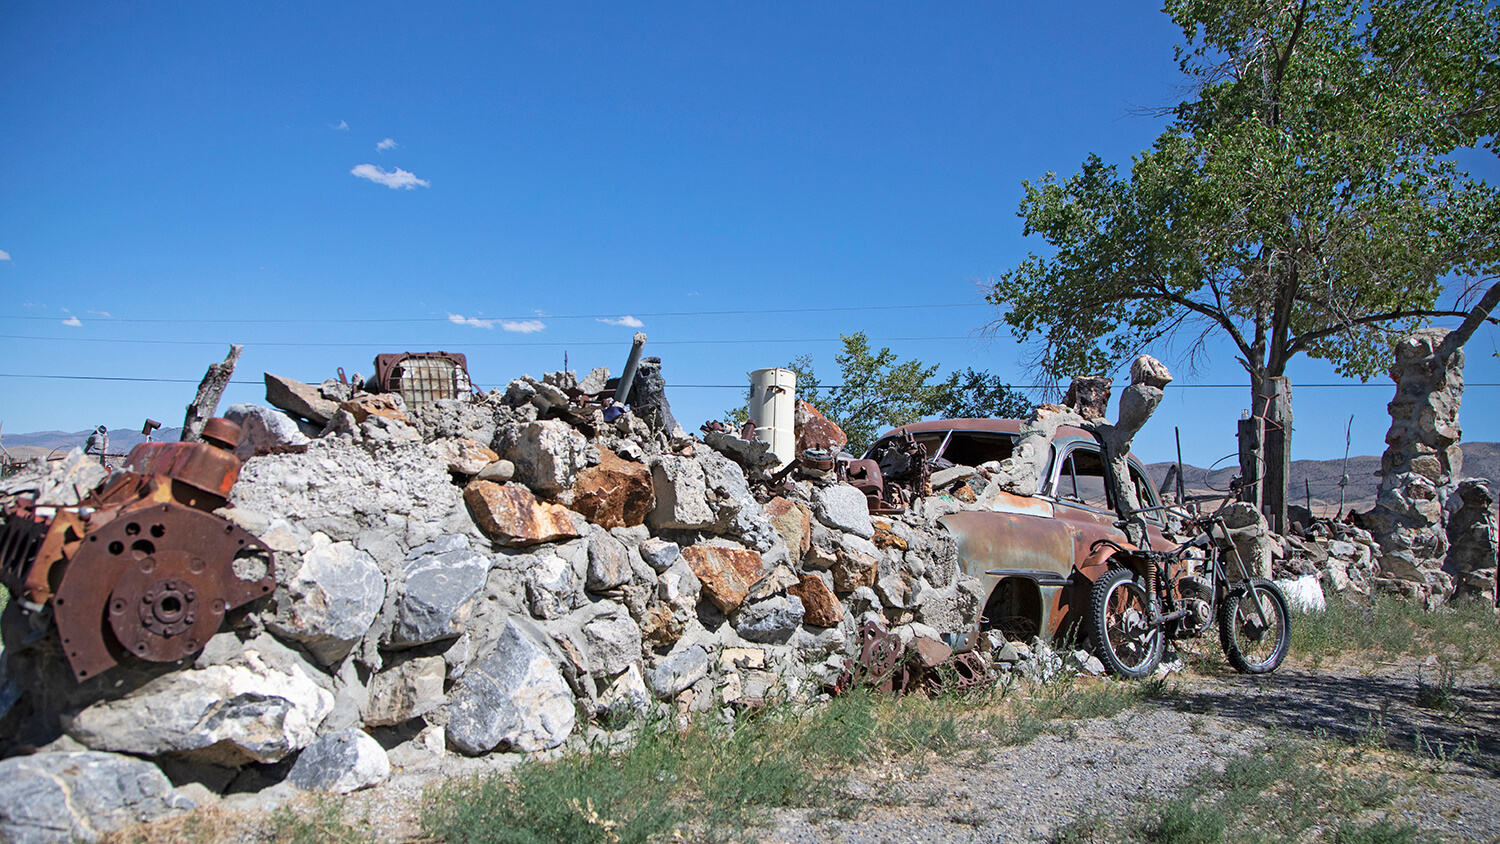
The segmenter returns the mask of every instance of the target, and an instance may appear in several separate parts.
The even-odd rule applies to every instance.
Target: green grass
[[[1324,841],[1339,844],[1412,844],[1427,840],[1414,828],[1382,819],[1362,824],[1361,814],[1389,806],[1397,793],[1390,776],[1370,772],[1357,764],[1360,754],[1331,743],[1274,741],[1251,753],[1230,759],[1222,772],[1206,771],[1194,779],[1174,799],[1138,804],[1134,823],[1102,823],[1097,816],[1084,817],[1058,831],[1052,841],[1122,844],[1129,842],[1160,842],[1164,844],[1238,844]]]
[[[1329,599],[1327,612],[1299,615],[1292,627],[1291,653],[1294,658],[1317,665],[1344,655],[1359,657],[1432,656],[1464,666],[1487,663],[1500,668],[1500,627],[1493,607],[1482,601],[1467,601],[1428,612],[1415,602],[1389,595],[1353,601],[1337,596]]]
[[[767,808],[810,806],[835,817],[857,817],[863,804],[890,802],[891,795],[849,797],[839,787],[854,768],[894,762],[919,779],[932,759],[964,757],[980,764],[1001,748],[1028,742],[1045,733],[1076,735],[1079,720],[1113,715],[1162,692],[1159,686],[1101,681],[1086,684],[1068,681],[1032,687],[1029,700],[1015,694],[1014,682],[990,684],[965,693],[946,693],[932,699],[916,695],[893,699],[861,688],[816,707],[782,704],[743,713],[727,724],[702,716],[683,726],[671,717],[639,724],[628,747],[589,747],[547,762],[526,761],[510,773],[441,784],[427,792],[419,818],[424,836],[453,844],[533,844],[577,841],[610,844],[661,840],[718,841],[747,838]]]

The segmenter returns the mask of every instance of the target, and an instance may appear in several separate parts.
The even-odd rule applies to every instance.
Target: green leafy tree
[[[1050,378],[1109,371],[1149,348],[1178,352],[1192,363],[1212,336],[1228,337],[1258,397],[1299,353],[1331,362],[1341,374],[1366,379],[1387,367],[1389,341],[1439,316],[1464,316],[1481,283],[1445,283],[1456,276],[1474,278],[1494,272],[1500,201],[1494,188],[1468,176],[1447,156],[1457,149],[1495,143],[1500,71],[1500,9],[1486,2],[1432,2],[1428,0],[1168,0],[1165,10],[1186,34],[1177,58],[1195,93],[1171,111],[1173,120],[1151,148],[1134,157],[1128,175],[1091,154],[1077,174],[1026,183],[1020,210],[1027,235],[1038,235],[1050,246],[997,279],[989,298],[1014,336],[1034,343],[1036,369]]]
[[[999,377],[969,369],[954,373],[945,381],[934,381],[939,365],[928,366],[917,360],[900,360],[887,346],[873,352],[863,331],[841,337],[845,349],[834,358],[841,372],[841,384],[825,386],[817,375],[810,355],[799,356],[784,367],[797,373],[797,396],[810,402],[849,436],[848,450],[857,454],[863,452],[882,430],[907,424],[928,417],[952,418],[1029,415],[1032,405],[1027,399],[1003,383]],[[744,405],[726,412],[725,421],[741,426],[749,415]]]

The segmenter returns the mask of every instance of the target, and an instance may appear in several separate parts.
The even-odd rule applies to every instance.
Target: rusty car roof
[[[1009,418],[957,418],[935,420],[913,423],[893,429],[881,435],[879,439],[908,432],[915,434],[927,432],[957,430],[996,433],[1019,434],[1024,420]],[[1084,429],[1069,425],[1063,425],[1058,428],[1058,432],[1092,439],[1093,435]]]

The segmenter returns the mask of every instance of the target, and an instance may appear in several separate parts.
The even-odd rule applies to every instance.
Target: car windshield
[[[929,460],[940,466],[956,465],[977,466],[987,462],[1004,460],[1012,455],[1016,437],[1012,434],[976,431],[940,431],[917,432],[913,436],[916,442],[924,446]],[[892,437],[882,438],[870,448],[864,457],[879,461],[881,455],[892,451],[904,441],[902,437]]]

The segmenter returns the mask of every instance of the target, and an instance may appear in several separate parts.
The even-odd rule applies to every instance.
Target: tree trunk
[[[205,424],[215,413],[220,399],[232,376],[236,364],[243,349],[243,345],[231,345],[230,352],[223,362],[210,365],[200,384],[194,401],[187,407],[185,417],[181,441],[186,442],[195,442],[200,441]]]

